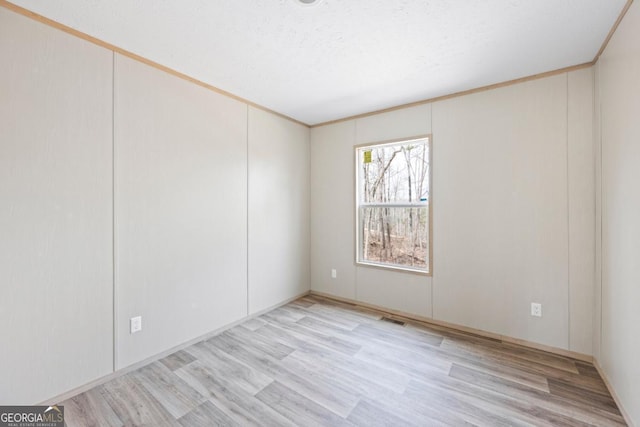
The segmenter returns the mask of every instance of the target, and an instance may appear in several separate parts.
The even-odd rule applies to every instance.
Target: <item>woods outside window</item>
[[[407,140],[361,146],[356,148],[356,180],[357,262],[361,264],[407,270],[431,274],[431,152],[430,135]]]

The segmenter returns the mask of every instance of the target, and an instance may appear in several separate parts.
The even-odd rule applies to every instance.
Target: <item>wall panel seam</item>
[[[248,316],[250,312],[250,238],[249,234],[250,220],[250,211],[249,207],[250,199],[250,165],[249,136],[250,128],[249,124],[250,116],[250,109],[248,104],[246,104],[246,133],[245,137],[246,157],[246,205],[245,209],[246,215],[246,315]]]
[[[112,156],[112,310],[113,344],[112,353],[113,361],[112,372],[117,371],[117,352],[118,338],[117,291],[117,262],[116,229],[117,222],[116,215],[116,173],[115,122],[115,93],[116,53],[112,51],[112,80],[111,84],[112,94],[111,100],[112,120],[111,126],[112,128],[112,148],[111,146]]]
[[[567,327],[567,348],[571,350],[571,304],[572,302],[571,293],[571,213],[570,172],[570,113],[569,108],[570,98],[569,94],[570,90],[569,78],[570,79],[568,71],[566,74],[566,154],[566,175],[567,181],[566,185],[567,209],[567,299]]]
[[[355,231],[352,235],[354,239],[354,247],[358,240],[357,235],[359,231],[359,225],[356,221],[357,215],[356,208],[357,210],[357,204],[356,200],[357,196],[355,192],[355,185],[351,188],[354,191],[351,203],[353,204],[354,208],[352,219],[352,223]],[[352,143],[349,145],[353,155],[355,149],[354,146],[358,144],[358,120],[353,120],[353,132]],[[355,299],[359,301],[358,283],[359,285],[358,275],[359,271],[359,267],[355,264],[354,279],[354,287]],[[357,184],[358,178],[355,163],[352,164],[353,169],[352,173],[354,178],[354,183]],[[355,247],[355,252],[351,254],[354,258],[354,264],[358,254],[359,248]]]
[[[434,259],[434,246],[435,239],[434,232],[436,228],[434,222],[433,195],[435,186],[433,181],[434,173],[434,163],[433,161],[435,157],[433,152],[434,148],[433,140],[434,136],[433,121],[433,104],[430,104],[429,109],[429,128],[432,140],[430,150],[431,150],[430,157],[430,200],[431,211],[430,226],[431,227],[430,231],[431,235],[430,237],[431,245],[429,249],[431,260],[431,287],[430,291],[431,295],[431,318],[434,318],[434,297],[435,275],[433,274],[434,268],[433,269]]]
[[[604,201],[605,197],[604,188],[604,182],[605,178],[604,169],[604,151],[603,130],[604,122],[602,112],[602,106],[601,85],[598,83],[598,105],[597,107],[599,111],[599,133],[598,137],[599,141],[600,184],[600,268],[600,300],[599,321],[600,325],[599,338],[599,356],[602,357],[603,338],[604,330],[603,326],[604,310],[603,298],[604,292],[604,238],[604,214],[605,208]],[[602,75],[602,71],[599,71],[598,78]]]

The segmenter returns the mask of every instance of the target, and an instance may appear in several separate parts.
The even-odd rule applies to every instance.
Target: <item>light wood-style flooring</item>
[[[625,425],[619,410],[593,365],[576,360],[447,329],[410,321],[400,325],[384,319],[381,313],[310,295],[175,353],[165,358],[64,401],[66,419],[69,426],[107,425],[192,426],[463,426],[546,426],[610,426]]]

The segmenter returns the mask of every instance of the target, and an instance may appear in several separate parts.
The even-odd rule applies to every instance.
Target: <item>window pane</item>
[[[426,140],[419,140],[400,145],[385,145],[361,148],[359,152],[360,178],[360,201],[366,203],[399,203],[428,201],[429,195],[429,154]]]
[[[360,207],[360,236],[362,261],[368,262],[394,264],[400,266],[424,269],[428,268],[429,251],[428,242],[429,221],[428,217],[429,211],[428,207],[413,207],[409,208],[387,207]]]

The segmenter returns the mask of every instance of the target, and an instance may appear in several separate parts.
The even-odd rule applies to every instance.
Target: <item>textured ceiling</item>
[[[308,124],[313,124],[484,86],[592,61],[625,5],[625,0],[323,0],[309,6],[293,0],[11,0],[15,4],[263,106]]]

